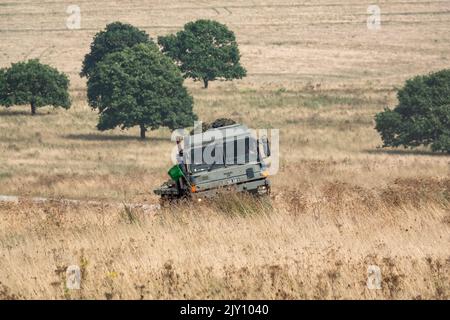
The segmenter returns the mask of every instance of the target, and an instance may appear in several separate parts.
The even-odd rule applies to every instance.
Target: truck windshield
[[[259,158],[256,140],[250,137],[246,137],[241,139],[235,139],[228,141],[228,138],[225,142],[219,143],[215,143],[203,145],[202,147],[192,148],[189,151],[185,153],[186,157],[186,163],[192,173],[226,167],[245,164],[258,161]]]

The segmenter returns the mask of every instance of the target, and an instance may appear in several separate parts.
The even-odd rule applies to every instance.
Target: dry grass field
[[[368,30],[366,25],[368,1],[199,1],[7,1],[0,1],[0,68],[24,59],[37,58],[70,75],[73,106],[67,111],[43,107],[34,118],[29,115],[29,107],[0,108],[0,194],[102,201],[105,205],[66,204],[0,203],[0,299],[16,298],[77,299],[171,299],[175,298],[288,299],[450,299],[450,157],[421,148],[414,150],[380,149],[381,141],[374,127],[373,116],[387,106],[396,105],[396,90],[411,76],[450,67],[450,1],[376,1],[381,9],[381,30]],[[236,32],[248,78],[235,82],[213,82],[207,91],[198,83],[185,81],[195,100],[195,111],[204,122],[228,116],[255,128],[280,128],[280,172],[272,177],[273,193],[270,203],[232,196],[201,206],[186,205],[149,213],[112,207],[108,202],[158,202],[151,190],[166,179],[172,145],[169,129],[153,130],[146,141],[138,141],[138,130],[96,132],[97,116],[86,103],[85,81],[77,75],[94,34],[111,21],[129,22],[147,31],[152,38],[180,29],[185,22],[208,17],[225,23]],[[82,290],[68,290],[65,286],[65,269],[74,263],[82,268]],[[67,5],[78,4],[81,9],[81,30],[66,29]],[[368,265],[378,265],[382,273],[382,290],[371,290],[366,287]]]

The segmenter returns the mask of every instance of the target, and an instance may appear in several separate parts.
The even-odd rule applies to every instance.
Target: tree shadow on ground
[[[412,155],[427,156],[446,157],[450,156],[450,154],[446,153],[439,152],[435,152],[428,150],[424,150],[402,149],[383,149],[379,148],[381,149],[368,149],[364,150],[365,153],[374,154],[378,154],[399,155]]]
[[[25,116],[33,117],[40,116],[45,116],[52,115],[52,113],[51,112],[39,113],[39,111],[38,110],[34,116],[33,114],[32,116],[31,111],[25,111],[21,110],[21,111],[6,110],[1,110],[0,113],[0,118],[2,117],[6,117]]]
[[[161,141],[171,141],[170,137],[155,137],[149,136],[145,138],[147,139],[142,139],[138,136],[127,135],[101,134],[97,134],[94,133],[90,134],[70,134],[62,136],[67,139],[75,140],[94,141],[140,141],[144,142]]]

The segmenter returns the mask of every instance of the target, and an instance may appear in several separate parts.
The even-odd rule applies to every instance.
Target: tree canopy
[[[38,59],[28,60],[29,61],[15,63],[9,68],[0,70],[0,104],[6,106],[30,104],[32,116],[36,113],[36,108],[50,105],[55,107],[70,108],[71,103],[68,91],[69,83],[69,79],[65,74],[50,66],[40,63]]]
[[[197,118],[193,111],[193,99],[183,85],[183,78],[179,70],[170,59],[162,54],[153,46],[146,44],[140,44],[108,55],[97,65],[96,70],[88,80],[88,101],[92,108],[98,109],[100,116],[99,122],[97,126],[99,130],[107,130],[119,126],[124,129],[139,125],[141,133],[141,138],[145,138],[146,131],[164,127],[174,129],[192,125]]]
[[[80,76],[89,78],[96,64],[102,60],[107,54],[123,50],[123,49],[131,47],[137,44],[144,43],[157,47],[146,32],[139,29],[129,24],[118,22],[114,22],[107,25],[105,29],[97,33],[94,37],[93,41],[90,46],[90,52],[85,55]]]
[[[174,60],[180,68],[186,78],[203,81],[205,89],[209,82],[218,79],[230,80],[235,79],[240,79],[246,75],[246,70],[240,65],[240,54],[234,33],[226,27],[227,26],[216,21],[208,20],[196,20],[198,21],[188,23],[184,26],[184,30],[177,32],[176,35],[171,35],[158,37],[158,42],[164,52]]]
[[[376,122],[376,129],[380,134],[384,144],[383,146],[389,146],[396,147],[400,146],[411,147],[416,147],[420,145],[431,146],[432,151],[437,151],[450,152],[450,70],[444,70],[427,75],[416,77],[407,81],[405,85],[397,94],[399,103],[394,110],[386,108],[384,112],[377,114],[375,118]]]

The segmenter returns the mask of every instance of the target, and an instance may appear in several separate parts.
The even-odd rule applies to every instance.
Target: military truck
[[[234,124],[215,128],[210,128],[203,132],[194,132],[177,140],[178,151],[177,164],[170,169],[168,173],[171,179],[153,192],[160,196],[162,204],[178,199],[191,199],[198,201],[212,197],[220,190],[224,189],[239,192],[247,192],[260,196],[269,194],[270,190],[269,173],[264,160],[270,156],[270,147],[267,137],[257,138],[255,134],[244,125],[240,124]]]

